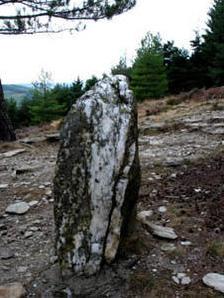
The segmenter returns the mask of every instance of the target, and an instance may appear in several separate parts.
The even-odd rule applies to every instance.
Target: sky
[[[131,62],[134,59],[136,51],[139,48],[141,40],[149,31],[154,34],[160,33],[163,42],[174,40],[174,46],[190,50],[190,41],[195,38],[195,30],[198,30],[201,35],[204,31],[208,17],[207,13],[212,6],[214,0],[137,0],[136,6],[128,12],[116,17],[109,21],[103,20],[95,22],[91,21],[87,22],[85,30],[81,32],[53,34],[6,36],[0,35],[0,54],[1,60],[0,77],[3,84],[8,84],[31,83],[37,80],[42,69],[52,74],[53,83],[67,83],[72,82],[78,78],[85,81],[94,75],[100,78],[103,73],[110,74],[111,67],[117,65],[121,56],[126,55]]]

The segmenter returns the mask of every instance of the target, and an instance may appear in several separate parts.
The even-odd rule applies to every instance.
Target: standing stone
[[[135,207],[138,194],[140,176],[137,137],[137,109],[133,94],[129,88],[127,78],[121,75],[110,78],[106,78],[99,82],[89,91],[84,94],[72,107],[63,126],[61,134],[61,143],[58,155],[54,185],[55,195],[55,204],[54,208],[56,228],[56,248],[60,263],[62,268],[71,268],[76,274],[90,275],[98,272],[104,262],[110,263],[114,260],[121,244],[135,216]]]

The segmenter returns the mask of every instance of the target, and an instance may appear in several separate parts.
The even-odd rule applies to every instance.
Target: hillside
[[[224,168],[224,99],[196,100],[181,101],[166,99],[159,101],[149,101],[139,104],[139,148],[142,176],[138,204],[138,221],[135,233],[127,243],[126,248],[118,262],[108,266],[98,275],[90,278],[72,277],[68,280],[63,280],[60,275],[60,271],[54,249],[53,188],[52,182],[58,148],[58,144],[47,141],[43,129],[27,128],[17,132],[18,141],[12,144],[0,143],[0,196],[1,200],[0,213],[0,257],[2,264],[0,270],[1,284],[6,286],[10,282],[20,282],[27,291],[27,297],[112,297],[116,298],[165,297],[206,297],[210,298],[223,297],[222,294],[206,286],[201,279],[210,272],[223,273],[224,263],[224,228],[223,224],[224,210],[223,194]],[[139,223],[144,214],[146,222],[173,229],[178,239],[157,238],[147,226]],[[6,210],[9,205],[21,201],[29,204],[29,210],[19,215],[7,213]],[[12,156],[12,150],[17,150],[18,155]],[[11,151],[7,156],[6,151]]]
[[[13,98],[19,101],[23,99],[25,97],[29,97],[30,95],[31,84],[30,87],[19,84],[3,84],[3,88],[5,97],[7,99]]]

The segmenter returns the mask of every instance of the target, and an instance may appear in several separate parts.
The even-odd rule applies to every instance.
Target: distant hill
[[[17,84],[3,84],[4,95],[6,99],[14,98],[15,100],[20,101],[25,97],[30,97],[30,90],[32,86],[33,85],[25,84],[27,85]]]

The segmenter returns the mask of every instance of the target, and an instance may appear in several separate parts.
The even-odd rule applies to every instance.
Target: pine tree
[[[85,85],[84,92],[85,92],[91,89],[99,80],[96,76],[95,77],[93,74],[91,78],[86,80]]]
[[[32,98],[24,97],[21,103],[18,108],[18,127],[22,127],[31,125],[31,116],[30,107],[31,107],[33,103],[33,99]]]
[[[175,46],[173,41],[169,41],[163,45],[164,60],[164,64],[165,64],[168,82],[169,93],[177,93],[191,89],[191,79],[192,81],[191,74],[191,65],[188,51],[182,48],[182,49],[179,48]]]
[[[51,90],[47,90],[43,93],[39,90],[38,89],[34,89],[33,94],[33,98],[32,105],[30,105],[31,123],[35,125],[37,125],[51,122],[53,120],[60,118],[60,116],[64,115],[66,110],[66,105],[64,104],[59,104],[53,95],[52,97],[51,94]]]
[[[79,30],[85,28],[85,24],[81,23],[90,20],[97,20],[106,18],[110,20],[113,16],[118,15],[132,8],[136,2],[135,0],[118,0],[114,1],[102,0],[87,0],[83,1],[71,0],[34,0],[30,1],[26,0],[0,0],[1,11],[0,20],[0,34],[28,34],[39,33],[68,31]],[[74,25],[74,21],[76,21],[76,25]]]
[[[207,24],[208,27],[205,34],[203,35],[204,39],[203,48],[203,54],[205,55],[208,66],[209,75],[212,81],[212,84],[218,86],[224,85],[224,0],[214,0],[214,3],[208,14],[209,16],[209,20]]]
[[[14,130],[16,127],[17,129],[19,125],[18,120],[18,111],[17,102],[12,96],[10,99],[6,99],[7,112],[10,119],[12,123]]]
[[[127,59],[126,55],[122,55],[124,56],[121,56],[119,62],[116,66],[112,67],[111,71],[112,75],[117,75],[121,74],[126,76],[126,77],[130,79],[131,78],[131,74],[132,68],[127,65]]]
[[[0,82],[0,140],[5,141],[13,141],[17,138],[16,137],[12,124],[12,123],[7,113],[7,109],[6,104],[4,97],[3,88],[2,89],[1,79]]]
[[[162,49],[161,40],[159,36],[160,35],[154,36],[149,32],[141,42],[141,46],[137,52],[137,57],[134,63],[131,75],[131,86],[137,98],[137,100],[141,101],[150,98],[158,98],[164,96],[167,90],[167,81],[164,63],[164,59]]]

